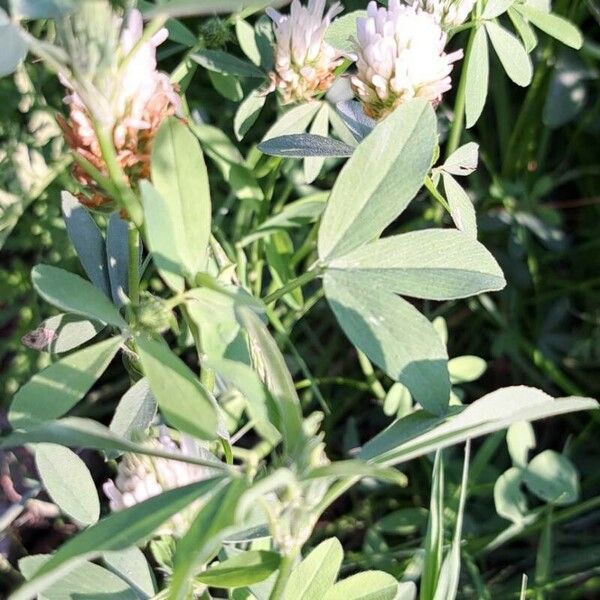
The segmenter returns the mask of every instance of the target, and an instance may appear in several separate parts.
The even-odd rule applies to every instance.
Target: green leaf
[[[460,489],[460,494],[456,517],[455,528],[451,546],[441,566],[437,586],[435,591],[434,600],[455,600],[457,596],[461,566],[461,544],[464,513],[467,493],[470,450],[470,441],[468,441],[465,448],[465,454],[461,484]]]
[[[268,236],[273,232],[280,230],[285,230],[298,228],[310,223],[316,222],[325,208],[327,199],[329,195],[327,192],[319,192],[285,205],[281,211],[270,217],[258,226],[256,230],[245,237],[240,243],[243,246],[257,239]]]
[[[428,514],[428,510],[422,507],[408,508],[396,510],[377,521],[376,528],[380,531],[385,533],[403,536],[407,536],[415,533],[422,529],[425,529],[427,522]]]
[[[436,450],[432,474],[431,494],[426,535],[423,543],[424,547],[423,568],[421,579],[421,593],[424,598],[433,598],[438,582],[442,563],[444,539],[444,485],[445,479],[443,455],[440,450]]]
[[[512,424],[508,429],[506,437],[507,445],[514,467],[525,468],[527,465],[529,451],[536,447],[536,440],[534,430],[530,423],[523,421]]]
[[[344,53],[352,52],[356,49],[353,40],[357,33],[357,19],[366,17],[368,13],[364,10],[358,10],[334,19],[330,26],[326,30],[325,37],[325,41],[338,50]]]
[[[239,499],[248,486],[244,480],[237,480],[225,485],[215,486],[212,494],[199,510],[193,522],[186,533],[177,544],[174,562],[174,568],[169,589],[169,599],[174,600],[183,600],[188,598],[190,583],[199,566],[204,564],[217,553],[222,540],[227,534],[229,528],[237,522],[236,510]]]
[[[327,139],[329,128],[329,103],[323,102],[315,117],[310,129],[310,134],[322,138]],[[319,157],[309,157],[304,160],[304,179],[307,184],[313,183],[317,178],[325,162],[325,157],[317,156]],[[351,154],[353,149],[348,148]]]
[[[451,359],[448,364],[451,383],[457,385],[474,381],[480,378],[487,369],[487,365],[486,361],[476,356],[466,355]]]
[[[483,245],[458,230],[429,229],[385,238],[366,244],[347,254],[331,261],[327,272],[336,277],[341,270],[346,277],[362,287],[373,286],[378,289],[418,298],[441,300],[457,299],[504,288],[505,282],[502,271],[492,256]]]
[[[124,550],[103,553],[102,560],[108,569],[126,581],[133,587],[141,593],[142,597],[152,598],[156,592],[153,574],[149,564],[140,548],[133,546]]]
[[[104,451],[117,450],[123,452],[129,452],[172,460],[207,467],[218,470],[228,470],[227,466],[218,461],[174,452],[161,451],[151,446],[138,444],[117,436],[106,427],[95,421],[74,417],[69,417],[54,421],[50,421],[36,426],[24,431],[15,431],[0,440],[0,448],[5,449],[13,448],[36,443],[55,443],[75,448],[84,447],[88,449]]]
[[[530,491],[544,501],[554,505],[562,506],[572,504],[578,500],[580,493],[579,478],[576,468],[567,457],[552,450],[547,450],[532,458],[523,474],[523,480]]]
[[[96,522],[100,515],[100,503],[94,482],[86,465],[71,449],[55,444],[35,444],[35,457],[36,467],[45,489],[52,500],[61,510],[80,525],[90,525]]]
[[[121,218],[118,212],[113,212],[108,221],[106,233],[106,249],[108,272],[113,303],[120,308],[127,300],[129,282],[128,281],[128,266],[129,252],[128,235],[129,225],[127,221]]]
[[[235,24],[236,35],[241,48],[244,53],[256,66],[260,66],[262,58],[260,49],[258,45],[255,29],[246,21],[242,19],[238,19]]]
[[[533,67],[530,57],[521,43],[514,35],[499,25],[493,22],[487,22],[485,26],[493,47],[503,67],[510,79],[518,85],[525,87],[531,83],[533,72]]]
[[[62,313],[49,318],[42,322],[38,328],[24,336],[23,341],[26,345],[37,350],[58,354],[68,352],[84,344],[94,338],[98,333],[104,329],[103,325],[76,315]]]
[[[343,550],[339,541],[335,538],[331,538],[322,542],[308,554],[292,572],[285,590],[285,597],[306,600],[323,600],[323,596],[333,585],[336,580],[343,558]]]
[[[351,460],[337,461],[318,467],[313,468],[305,477],[309,480],[323,478],[337,478],[368,477],[389,483],[393,485],[406,486],[408,481],[404,474],[395,469],[380,468],[379,466],[370,464],[364,461],[353,459]]]
[[[477,169],[478,161],[479,145],[474,142],[470,142],[461,146],[448,157],[441,168],[444,172],[452,175],[463,176],[469,175]]]
[[[526,498],[521,488],[523,477],[521,468],[511,467],[500,476],[496,481],[494,485],[494,500],[496,511],[498,515],[516,524],[522,522],[527,512],[527,503]]]
[[[139,600],[140,596],[121,578],[102,567],[90,562],[83,562],[37,596],[39,600],[89,600],[93,598],[104,598],[112,600]],[[19,568],[22,574],[28,579],[47,562],[51,559],[51,555],[32,555],[19,559]]]
[[[221,96],[234,102],[239,102],[244,97],[242,87],[239,81],[235,76],[227,75],[218,72],[208,71],[208,76],[214,88]]]
[[[196,580],[211,587],[224,588],[236,588],[249,585],[263,581],[279,568],[280,557],[278,553],[262,550],[251,550],[234,556],[211,566],[205,571],[196,576]]]
[[[28,50],[28,44],[22,36],[18,26],[12,24],[4,10],[0,7],[0,38],[2,41],[2,53],[0,59],[0,78],[8,75],[15,71],[19,65],[26,57]]]
[[[578,28],[567,20],[557,15],[545,12],[527,4],[516,4],[515,8],[529,21],[544,32],[560,41],[564,44],[577,50],[581,48],[583,44],[583,37]]]
[[[245,307],[241,307],[238,311],[238,317],[242,325],[246,329],[250,342],[252,356],[254,365],[277,404],[280,416],[281,432],[289,454],[300,444],[303,438],[302,423],[302,417],[299,399],[291,376],[276,342],[258,316],[252,311]]]
[[[463,188],[450,174],[443,172],[442,175],[447,200],[449,205],[452,218],[457,228],[466,235],[473,239],[477,240],[477,219],[475,209],[471,199]]]
[[[431,165],[436,139],[436,119],[430,103],[420,100],[412,100],[402,105],[376,127],[370,135],[360,144],[342,170],[334,186],[320,227],[318,245],[320,258],[325,261],[342,256],[357,247],[378,237],[389,223],[403,211],[422,185]]]
[[[146,430],[152,421],[156,413],[157,404],[155,398],[150,389],[149,384],[147,379],[143,378],[134,384],[122,397],[117,406],[109,427],[111,431],[120,436],[127,439],[131,439],[136,432],[142,432]]]
[[[354,149],[343,142],[320,135],[302,133],[298,134],[289,134],[270,139],[259,144],[258,148],[265,154],[276,156],[289,158],[332,157],[348,157],[352,155]]]
[[[144,335],[137,335],[136,341],[139,357],[150,387],[167,422],[174,427],[195,437],[205,440],[214,440],[217,436],[217,413],[215,404],[209,393],[182,360],[174,354],[163,340],[156,340]]]
[[[91,282],[107,296],[111,296],[104,238],[97,225],[87,209],[73,196],[69,192],[63,191],[61,195],[61,207],[69,237],[78,255],[80,261]]]
[[[257,432],[274,446],[280,441],[280,431],[282,427],[280,416],[272,398],[256,373],[248,366],[242,363],[224,359],[209,360],[206,364],[220,374],[223,379],[238,389],[245,396],[247,403],[247,410]]]
[[[443,419],[434,418],[424,413],[417,412],[397,421],[366,444],[357,457],[387,465],[396,465],[426,454],[435,449],[444,448],[473,438],[504,429],[518,421],[532,421],[572,412],[597,409],[599,404],[593,399],[574,397],[554,399],[543,392],[534,388],[523,386],[512,386],[490,393],[469,405],[443,423]]]
[[[100,556],[104,552],[125,549],[149,536],[175,514],[206,494],[211,493],[219,484],[222,478],[213,478],[164,492],[129,508],[113,513],[64,543],[55,554],[36,571],[27,583],[13,593],[10,600],[32,600],[36,595],[64,577],[84,561]]]
[[[287,111],[272,125],[263,138],[263,142],[272,138],[290,134],[295,134],[304,132],[320,108],[322,103],[315,101],[301,104]]]
[[[144,16],[149,18],[161,15],[176,17],[185,17],[197,15],[211,15],[217,13],[230,13],[239,11],[250,12],[247,14],[252,14],[253,12],[270,4],[271,0],[252,0],[249,7],[248,0],[202,0],[202,3],[197,0],[168,0],[157,5],[152,4],[151,7],[144,11]]]
[[[393,600],[397,598],[398,590],[398,583],[392,575],[381,571],[366,571],[354,575],[338,582],[324,594],[322,600]]]
[[[326,272],[324,280],[325,295],[342,328],[352,343],[392,378],[404,384],[423,407],[435,413],[443,413],[448,405],[450,386],[447,368],[447,354],[446,349],[429,321],[410,304],[380,285],[374,285],[373,279],[357,277],[356,273],[334,270]]]
[[[515,0],[488,0],[485,5],[482,15],[482,19],[493,19],[503,14],[514,4]]]
[[[256,78],[262,79],[266,77],[265,73],[250,62],[244,60],[220,50],[205,49],[194,52],[190,58],[208,70],[227,75]]]
[[[110,300],[89,282],[74,274],[56,267],[45,265],[37,265],[32,270],[32,282],[37,292],[47,301],[62,310],[103,322],[122,329],[126,328],[127,324]]]
[[[258,118],[266,101],[266,95],[261,93],[259,89],[255,89],[249,94],[239,106],[234,117],[234,132],[238,141],[242,140],[246,134],[254,124]]]
[[[21,428],[57,418],[63,415],[82,399],[115,356],[122,342],[122,338],[111,338],[62,358],[31,378],[14,396],[9,411],[8,417],[13,428]]]
[[[462,67],[467,69],[466,74],[466,102],[465,106],[466,118],[466,127],[471,128],[478,120],[484,108],[488,91],[489,65],[488,43],[485,27],[479,26],[476,31],[473,40],[467,63]]]
[[[188,128],[178,118],[170,117],[162,122],[152,145],[152,183],[167,203],[169,215],[175,222],[176,241],[180,249],[180,255],[188,272],[193,275],[205,268],[211,221],[211,205],[208,175],[203,155],[197,140]]]
[[[509,8],[508,14],[512,23],[523,42],[526,50],[530,54],[537,45],[537,37],[534,30],[521,14],[513,8]]]
[[[9,0],[11,13],[14,18],[31,20],[38,19],[53,19],[59,17],[72,10],[75,6],[75,0]]]
[[[184,291],[185,260],[178,232],[182,231],[181,226],[181,215],[176,207],[170,207],[163,196],[147,181],[140,181],[140,189],[144,210],[146,235],[147,241],[151,251],[154,262],[161,276],[173,291],[180,292]]]

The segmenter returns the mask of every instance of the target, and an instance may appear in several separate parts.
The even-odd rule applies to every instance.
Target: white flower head
[[[174,460],[135,454],[125,454],[119,463],[115,480],[109,480],[103,484],[103,490],[108,499],[112,511],[118,511],[144,501],[165,491],[207,479],[213,475],[210,468]],[[147,443],[152,447],[173,453],[205,458],[213,458],[208,451],[198,446],[195,441],[183,434],[178,446],[167,434]],[[191,505],[167,521],[161,533],[179,537],[186,532],[198,506]]]
[[[271,8],[267,8],[267,13],[274,23],[274,30],[276,42],[274,71],[271,73],[272,89],[278,89],[282,96],[284,103],[307,101],[313,98],[315,94],[327,91],[334,81],[334,71],[343,61],[341,53],[324,40],[325,33],[333,18],[342,11],[341,4],[335,3],[325,14],[325,0],[309,0],[307,7],[302,5],[299,0],[293,0],[290,15],[284,15]]]
[[[408,0],[408,3],[418,7],[422,10],[433,14],[439,24],[446,30],[454,28],[464,23],[476,4],[476,0],[412,0]]]
[[[356,43],[357,73],[351,79],[354,90],[362,102],[365,113],[375,119],[382,119],[404,102],[416,97],[425,98],[435,106],[440,102],[443,94],[451,88],[450,75],[454,62],[462,57],[462,50],[447,55],[444,51],[446,36],[432,14],[420,10],[414,6],[401,5],[399,0],[390,0],[388,8],[378,7],[375,1],[369,3],[366,17],[357,19],[357,39]]]

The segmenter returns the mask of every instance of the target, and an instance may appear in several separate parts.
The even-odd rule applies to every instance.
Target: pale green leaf
[[[493,19],[501,15],[507,11],[516,0],[487,0],[485,7],[482,14],[482,18],[487,19]]]
[[[430,103],[419,100],[411,100],[401,106],[377,126],[369,136],[360,144],[342,170],[333,189],[320,227],[318,245],[320,258],[325,261],[342,256],[357,247],[378,237],[389,223],[401,213],[419,190],[431,165],[436,139],[436,119]]]
[[[190,274],[194,275],[205,268],[207,250],[210,233],[211,213],[211,205],[208,175],[203,155],[197,140],[191,132],[180,120],[173,117],[163,121],[152,144],[152,182],[156,189],[166,202],[169,215],[175,222],[176,243],[180,245],[180,256]]]
[[[526,50],[530,54],[537,45],[537,36],[527,20],[518,11],[513,8],[509,8],[508,14],[513,25],[522,40]]]
[[[262,550],[251,550],[239,554],[218,563],[212,565],[205,571],[196,576],[196,580],[206,584],[211,587],[226,588],[236,588],[253,584],[265,580],[279,568],[280,557],[278,553]]]
[[[76,315],[62,313],[47,319],[41,323],[39,327],[24,336],[23,341],[26,345],[37,350],[59,354],[68,352],[84,344],[94,338],[98,333],[104,329],[104,325]]]
[[[326,29],[325,41],[338,50],[344,53],[352,52],[356,49],[353,40],[357,34],[357,19],[366,17],[367,13],[365,10],[358,10],[334,19],[330,26]]]
[[[450,174],[443,172],[442,175],[447,200],[450,207],[451,216],[457,228],[470,238],[477,239],[477,221],[476,212],[471,199],[464,189]]]
[[[527,503],[525,495],[521,489],[522,481],[522,471],[520,468],[512,467],[499,476],[494,485],[494,499],[496,511],[498,515],[514,523],[521,523],[527,512]]]
[[[71,450],[63,446],[52,444],[35,444],[35,464],[44,488],[54,503],[67,515],[80,525],[91,525],[98,520],[100,513],[100,503],[93,479],[85,463]]]
[[[208,392],[183,361],[172,352],[164,341],[153,339],[145,335],[137,335],[136,341],[139,357],[146,377],[160,409],[168,423],[180,430],[200,439],[213,440],[217,437],[217,411],[215,403]]]
[[[144,432],[152,421],[156,413],[156,401],[150,389],[147,379],[143,378],[137,382],[123,395],[116,408],[109,427],[111,431],[120,436],[130,440],[135,433]]]
[[[392,575],[381,571],[365,571],[347,578],[338,582],[324,594],[321,600],[395,600],[398,592],[398,583]]]
[[[529,21],[544,32],[560,41],[564,44],[577,50],[581,48],[583,44],[583,37],[579,29],[574,25],[564,18],[554,14],[546,12],[528,4],[519,4],[514,7]]]
[[[139,592],[143,597],[152,598],[156,592],[153,574],[150,566],[146,558],[143,553],[139,548],[133,546],[123,550],[102,553],[102,560],[108,569],[123,579]]]
[[[327,137],[329,129],[329,106],[327,102],[324,102],[316,115],[314,120],[310,128],[310,134],[325,137]],[[307,184],[313,183],[317,178],[325,162],[325,157],[312,157],[304,159],[304,177]]]
[[[284,135],[300,133],[304,132],[314,117],[321,107],[321,102],[315,101],[301,104],[287,111],[272,125],[263,138],[263,141]]]
[[[452,175],[463,176],[469,175],[477,169],[478,161],[479,145],[474,142],[470,142],[461,146],[448,157],[441,168],[443,171]]]
[[[220,50],[210,49],[197,50],[190,58],[195,61],[207,70],[223,74],[242,77],[259,78],[259,79],[266,78],[266,74],[252,63]]]
[[[239,142],[246,134],[258,118],[266,101],[266,95],[261,93],[259,89],[255,89],[249,94],[239,106],[234,117],[234,132]]]
[[[304,600],[323,600],[323,596],[333,585],[337,577],[343,558],[343,550],[339,541],[335,538],[331,538],[322,542],[308,554],[293,571],[286,586],[285,597],[296,598]]]
[[[0,38],[2,41],[2,53],[0,56],[0,78],[13,73],[25,58],[28,50],[28,46],[17,25],[12,24],[8,18],[4,10],[0,7]]]
[[[536,440],[534,430],[530,423],[523,421],[512,424],[508,429],[506,437],[507,445],[514,467],[525,468],[527,464],[529,451],[536,447]]]
[[[523,480],[529,490],[541,499],[548,503],[560,506],[572,504],[578,500],[580,493],[579,477],[576,468],[567,457],[552,450],[546,450],[533,458],[529,463],[523,474]]]
[[[484,108],[488,91],[489,65],[488,43],[486,31],[484,26],[479,26],[476,31],[473,39],[471,51],[467,63],[462,67],[467,69],[466,74],[466,102],[465,106],[466,118],[466,127],[471,128],[478,120]]]
[[[122,342],[122,338],[111,338],[64,357],[32,377],[14,396],[8,414],[9,421],[14,428],[21,428],[62,416],[80,401],[107,367],[116,354]]]
[[[37,292],[47,301],[62,310],[106,323],[122,329],[126,328],[127,324],[116,308],[106,296],[89,282],[74,274],[59,268],[47,265],[36,265],[32,271],[32,282]]]
[[[384,238],[362,246],[341,257],[332,260],[327,272],[335,276],[341,271],[362,287],[372,287],[412,297],[439,300],[462,298],[504,288],[505,281],[501,270],[493,257],[482,244],[459,231],[447,229],[430,229]]]
[[[432,412],[443,413],[448,405],[450,391],[446,349],[429,321],[410,304],[388,290],[386,286],[374,285],[373,279],[358,278],[356,273],[339,270],[333,270],[325,273],[324,284],[326,296],[342,328],[352,343],[392,378],[401,382],[409,389],[416,401]]]
[[[533,68],[531,60],[525,49],[519,40],[511,33],[499,25],[493,22],[488,22],[485,26],[493,47],[500,60],[503,67],[510,79],[518,85],[525,87],[531,83],[533,72]]]
[[[38,594],[62,578],[85,561],[99,556],[105,552],[125,549],[154,533],[164,522],[202,496],[213,491],[222,479],[214,478],[167,491],[128,508],[113,513],[65,542],[53,556],[31,575],[30,580],[13,593],[10,600],[32,600]]]

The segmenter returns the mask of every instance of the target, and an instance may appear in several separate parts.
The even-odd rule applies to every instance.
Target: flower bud
[[[325,33],[332,20],[343,9],[339,3],[334,4],[325,15],[325,0],[309,0],[308,6],[302,6],[298,0],[293,0],[290,15],[283,15],[271,8],[267,9],[267,13],[275,23],[274,30],[276,40],[274,70],[271,74],[271,90],[279,89],[284,103],[309,101],[317,94],[327,91],[334,81],[334,71],[342,62],[342,54],[324,40]]]
[[[454,62],[462,57],[462,50],[447,55],[444,51],[446,36],[432,14],[420,10],[415,6],[400,5],[399,0],[390,0],[388,8],[378,7],[375,1],[369,3],[366,17],[357,19],[357,39],[356,43],[357,73],[350,79],[354,89],[362,103],[365,113],[375,119],[382,119],[401,104],[413,98],[424,98],[436,106],[440,102],[443,94],[451,88],[450,75]]]

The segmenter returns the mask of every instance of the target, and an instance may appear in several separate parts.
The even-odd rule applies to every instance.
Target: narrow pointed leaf
[[[466,103],[465,107],[467,128],[471,128],[478,120],[483,110],[487,96],[488,91],[489,65],[488,42],[485,27],[479,25],[473,39],[472,49],[468,61],[463,67],[467,69],[466,80]]]

